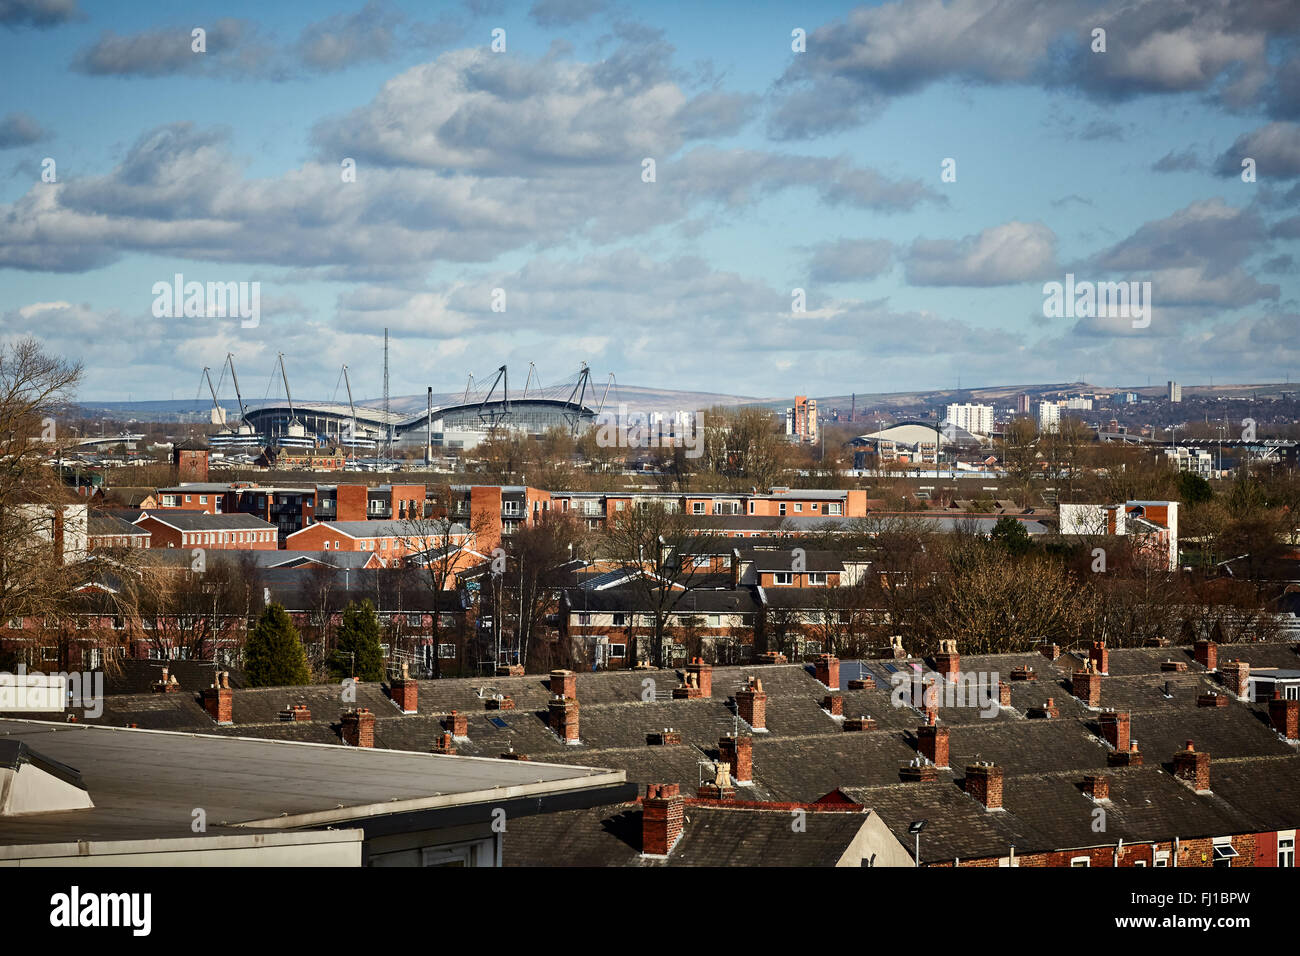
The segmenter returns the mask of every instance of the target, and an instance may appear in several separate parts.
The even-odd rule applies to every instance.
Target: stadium
[[[409,398],[401,401],[407,410],[389,411],[355,403],[274,401],[244,408],[241,425],[212,436],[211,443],[214,448],[254,445],[292,448],[322,445],[377,449],[390,445],[394,451],[429,448],[453,450],[468,450],[497,430],[537,437],[557,427],[579,435],[592,426],[600,409],[587,403],[593,392],[589,371],[584,363],[573,380],[546,387],[532,385],[531,371],[523,395],[510,397],[505,366],[499,369],[489,388],[467,388],[462,396],[428,395],[427,406],[412,415]]]

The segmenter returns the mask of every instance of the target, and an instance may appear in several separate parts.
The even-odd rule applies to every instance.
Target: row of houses
[[[93,710],[75,703],[47,712],[0,710],[0,738],[30,748],[0,768],[35,784],[40,773],[62,772],[65,813],[36,827],[20,814],[0,814],[0,859],[54,860],[92,827],[97,840],[76,845],[82,862],[131,861],[170,850],[201,862],[238,848],[250,862],[281,863],[313,854],[336,865],[569,866],[673,866],[1293,868],[1300,817],[1300,701],[1276,688],[1283,674],[1300,680],[1297,644],[1220,645],[1203,641],[1194,646],[1119,649],[1105,646],[986,656],[962,655],[954,642],[927,659],[898,648],[890,656],[717,667],[693,659],[680,668],[594,673],[557,668],[548,674],[420,681],[397,669],[383,682],[357,682],[345,701],[336,685],[252,689],[209,665],[138,662],[131,683],[114,685]],[[203,834],[189,828],[194,793],[218,787],[232,806]],[[933,691],[922,698],[898,698],[900,679]],[[980,689],[979,707],[953,693],[962,686]],[[177,767],[194,768],[182,792],[174,785]],[[1267,675],[1276,691],[1264,699],[1255,691]],[[282,799],[286,786],[296,797],[287,814]]]

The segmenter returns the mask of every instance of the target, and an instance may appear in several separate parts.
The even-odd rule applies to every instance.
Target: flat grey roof
[[[159,731],[0,719],[0,739],[20,741],[38,753],[80,771],[95,809],[0,818],[0,846],[87,840],[110,841],[192,837],[193,810],[204,809],[209,833],[246,833],[245,827],[278,830],[338,824],[386,814],[458,806],[624,784],[625,772],[554,764]]]

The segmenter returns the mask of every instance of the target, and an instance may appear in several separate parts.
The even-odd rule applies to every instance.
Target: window
[[[706,506],[704,502],[694,502],[692,505],[692,514],[699,515],[705,514],[705,508]]]
[[[1072,867],[1079,867],[1086,868],[1090,867],[1090,858],[1085,856],[1083,857],[1076,857],[1071,859],[1070,866]]]
[[[807,576],[809,586],[821,586],[826,584],[827,575],[823,572],[810,572]]]
[[[407,622],[409,626],[420,627],[423,622],[423,616],[418,613],[407,614]]]
[[[324,550],[329,552],[330,548],[330,541],[325,539],[324,544]]]
[[[842,505],[839,503],[828,503],[826,513],[829,515],[842,515]]]
[[[192,501],[192,495],[185,495],[185,502],[187,503],[191,503]]]
[[[794,503],[794,513],[801,513],[803,510],[803,503]]]
[[[717,628],[722,626],[721,615],[708,615],[708,626],[712,628]]]
[[[506,515],[519,515],[521,512],[520,503],[516,501],[504,501],[502,507],[502,513]]]
[[[626,654],[626,645],[621,643],[619,644],[611,644],[608,645],[610,658],[625,658]]]
[[[578,622],[579,626],[589,626],[591,622],[591,614],[583,612],[578,614]]]
[[[1153,866],[1160,868],[1169,867],[1169,851],[1155,851]]]
[[[454,659],[456,656],[456,644],[440,643],[438,646],[438,655],[440,659]]]
[[[789,572],[774,572],[774,585],[789,585],[792,583],[793,575]]]
[[[208,495],[200,495],[200,503],[206,505],[208,502]]]
[[[778,504],[778,512],[779,516],[785,516],[787,512],[787,505],[783,502]]]
[[[1239,855],[1231,843],[1231,837],[1214,838],[1212,866],[1216,868],[1231,868],[1233,859]]]
[[[626,621],[627,615],[624,613],[614,613],[612,616],[612,626],[619,627],[626,626]]]
[[[708,568],[711,563],[711,558],[706,555],[702,556],[695,556],[692,561],[692,566],[695,568]]]
[[[1289,831],[1291,836],[1283,836],[1279,833],[1278,848],[1278,867],[1291,868],[1295,867],[1295,831]]]

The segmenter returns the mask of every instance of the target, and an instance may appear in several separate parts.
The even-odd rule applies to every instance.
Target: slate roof
[[[641,817],[639,804],[630,803],[524,818],[510,823],[509,838],[504,842],[503,863],[507,866],[553,866],[558,864],[584,866],[835,866],[867,821],[867,813],[841,810],[807,812],[805,831],[792,837],[790,810],[687,804],[682,835],[667,860],[641,856]]]
[[[1102,677],[1101,709],[1089,709],[1064,687],[1074,659],[1049,660],[1040,654],[962,656],[962,670],[1008,679],[1012,667],[1034,666],[1039,680],[1010,682],[1013,704],[984,719],[976,708],[940,707],[940,725],[948,727],[951,769],[940,769],[936,783],[900,783],[899,768],[916,758],[916,732],[925,719],[918,710],[891,704],[887,665],[909,672],[918,659],[863,662],[881,683],[874,689],[841,692],[845,717],[866,713],[877,721],[874,731],[849,732],[820,705],[828,692],[806,664],[714,666],[710,698],[664,700],[684,674],[668,668],[576,674],[581,742],[574,747],[557,738],[545,722],[550,691],[548,674],[418,681],[418,716],[402,716],[379,683],[358,684],[355,703],[374,711],[376,747],[427,753],[443,730],[441,716],[454,708],[468,715],[468,738],[454,744],[461,755],[494,757],[511,748],[536,760],[624,770],[636,784],[678,783],[689,796],[717,757],[718,738],[740,728],[729,700],[753,677],[760,677],[766,695],[767,733],[753,733],[753,784],[740,788],[743,799],[812,802],[834,790],[861,791],[892,830],[920,817],[932,820],[921,843],[926,860],[1005,855],[1012,842],[1020,852],[1136,840],[1216,835],[1297,825],[1300,753],[1270,729],[1266,706],[1233,700],[1224,708],[1198,708],[1195,698],[1220,684],[1193,664],[1183,673],[1160,672],[1160,660],[1189,652],[1179,648],[1110,650],[1111,676]],[[234,727],[217,728],[199,704],[196,687],[181,674],[182,694],[110,694],[99,723],[337,744],[343,702],[338,685],[234,690]],[[1100,710],[1116,706],[1131,712],[1131,733],[1146,759],[1143,768],[1110,768],[1099,724]],[[989,760],[1003,768],[1007,812],[990,815],[959,788],[968,763]],[[1168,764],[1188,739],[1211,756],[1211,795],[1198,795],[1171,777]],[[1078,790],[1084,773],[1104,773],[1111,778],[1114,809],[1104,838],[1090,831],[1089,800]],[[1261,660],[1293,654],[1289,645],[1221,647],[1219,657],[1253,654]],[[281,722],[279,711],[297,701],[309,704],[314,719],[307,723]],[[1052,696],[1060,712],[1056,719],[1026,719],[1026,709]],[[681,734],[681,744],[649,746],[645,736],[670,727]],[[515,700],[514,710],[487,710],[487,699],[501,693]],[[843,661],[841,684],[860,671],[855,662]],[[270,575],[301,579],[302,571],[268,571]],[[575,842],[574,860],[586,852]]]
[[[276,531],[276,526],[253,515],[240,512],[235,512],[220,514],[211,514],[201,511],[185,509],[154,509],[141,511],[137,520],[142,520],[146,517],[151,517],[181,531],[260,530]]]

